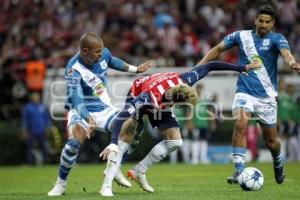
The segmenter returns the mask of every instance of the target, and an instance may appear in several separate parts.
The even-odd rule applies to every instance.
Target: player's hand
[[[290,67],[295,70],[299,73],[300,73],[300,64],[296,62],[292,62],[291,64],[290,62]]]
[[[86,132],[86,135],[89,140],[96,126],[96,122],[90,117],[89,116],[87,121],[88,123],[88,128]]]
[[[137,73],[142,73],[146,71],[151,67],[154,66],[155,62],[153,61],[148,61],[144,63],[143,63],[137,67]]]
[[[255,60],[250,63],[246,65],[246,71],[252,70],[253,69],[257,69],[261,67],[261,64],[257,61]]]
[[[99,155],[99,157],[103,159],[104,160],[108,159],[109,155],[113,152],[118,153],[119,151],[118,146],[115,144],[112,143],[106,147]]]

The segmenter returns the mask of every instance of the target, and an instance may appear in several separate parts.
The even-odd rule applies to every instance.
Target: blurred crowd
[[[211,0],[202,1],[192,0],[89,0],[84,1],[64,0],[1,0],[0,13],[0,62],[2,78],[7,72],[13,75],[13,79],[22,80],[23,76],[24,64],[29,60],[35,59],[42,60],[48,68],[60,68],[65,66],[67,59],[77,51],[78,39],[83,32],[94,31],[102,36],[106,46],[111,50],[112,54],[125,59],[130,63],[137,64],[149,58],[155,59],[159,66],[192,66],[214,45],[228,33],[240,29],[253,29],[257,5],[264,1]],[[276,0],[272,2],[277,10],[276,29],[284,34],[288,39],[295,57],[300,58],[300,29],[299,4],[294,0]],[[235,62],[237,54],[233,51],[226,52],[221,59],[230,62]]]

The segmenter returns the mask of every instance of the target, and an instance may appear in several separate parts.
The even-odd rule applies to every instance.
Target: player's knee
[[[238,134],[244,134],[247,127],[247,123],[246,123],[242,121],[237,121],[235,124],[235,132]]]
[[[173,151],[177,149],[182,146],[183,141],[181,140],[183,139],[179,139],[175,140],[165,140],[167,148],[171,151]]]
[[[74,139],[80,141],[81,145],[82,144],[86,137],[86,131],[80,124],[76,123],[74,124],[73,124],[69,127],[68,131],[69,137],[69,139]]]

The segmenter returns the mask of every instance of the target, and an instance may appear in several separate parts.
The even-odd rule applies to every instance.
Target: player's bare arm
[[[285,62],[286,63],[288,64],[290,68],[296,70],[299,74],[300,72],[300,64],[296,62],[295,58],[293,56],[290,51],[291,50],[285,49],[280,49],[280,53],[283,58]]]
[[[205,64],[210,61],[213,60],[217,59],[222,52],[226,50],[225,46],[223,41],[221,42],[217,45],[215,46],[211,49],[209,51],[200,61],[198,64]]]

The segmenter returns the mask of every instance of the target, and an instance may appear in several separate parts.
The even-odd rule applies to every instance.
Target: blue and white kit
[[[260,63],[260,68],[248,72],[248,76],[239,75],[235,97],[232,108],[234,111],[238,108],[243,108],[249,112],[257,114],[261,123],[269,126],[273,126],[276,124],[277,108],[277,104],[276,100],[277,94],[277,61],[280,54],[280,49],[290,49],[287,41],[283,35],[279,33],[271,32],[262,37],[257,36],[254,30],[242,30],[230,34],[225,37],[223,41],[226,49],[235,46],[239,46],[239,64],[246,64],[253,61]]]
[[[68,61],[65,71],[65,78],[67,82],[67,98],[65,104],[65,108],[68,109],[68,127],[74,123],[79,123],[82,127],[87,128],[88,124],[86,120],[88,116],[92,117],[96,123],[96,129],[107,132],[111,132],[111,124],[118,113],[119,109],[111,105],[110,98],[107,89],[107,69],[110,68],[121,71],[126,71],[124,63],[121,59],[112,56],[107,48],[103,48],[101,57],[91,66],[85,65],[81,59],[78,53]]]

